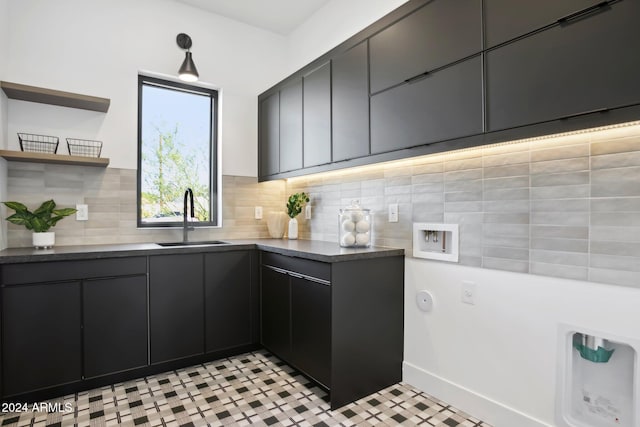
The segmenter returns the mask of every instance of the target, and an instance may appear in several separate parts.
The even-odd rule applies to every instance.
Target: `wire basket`
[[[21,150],[25,152],[30,152],[45,153],[56,154],[60,138],[52,136],[41,135],[22,133],[18,133],[18,136]]]
[[[82,139],[66,138],[68,147],[69,154],[73,156],[93,157],[97,158],[100,157],[102,146],[102,141],[86,140]]]

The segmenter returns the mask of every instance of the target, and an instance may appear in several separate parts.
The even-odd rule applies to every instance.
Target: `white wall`
[[[298,28],[292,32],[288,38],[288,47],[287,60],[288,66],[287,75],[299,69],[346,40],[369,25],[406,2],[408,0],[333,0],[320,9]]]
[[[558,326],[563,323],[638,340],[640,336],[640,293],[638,289],[467,267],[437,262],[407,258],[405,265],[405,363],[404,380],[498,427],[554,425],[555,388]],[[431,292],[436,303],[431,313],[419,312],[415,302],[416,291],[425,289]],[[472,281],[477,284],[476,305],[463,304],[460,300],[462,280]]]
[[[16,132],[52,132],[63,140],[70,136],[104,141],[103,156],[111,158],[111,167],[136,169],[137,107],[137,72],[143,70],[174,76],[184,57],[184,52],[176,44],[176,35],[184,31],[193,38],[193,57],[203,81],[222,88],[222,127],[223,175],[257,176],[257,117],[256,96],[272,82],[283,76],[286,39],[280,36],[169,0],[100,0],[88,2],[81,0],[8,0],[10,4],[8,20],[10,33],[9,62],[3,80],[110,98],[112,103],[109,112],[105,114],[9,100],[9,144],[11,149],[18,149]]]
[[[8,46],[10,34],[9,31],[9,0],[0,0],[0,80],[5,80],[6,68],[8,60]],[[7,98],[3,91],[0,91],[0,149],[7,149]],[[7,163],[4,159],[0,159],[0,201],[6,201],[7,195]],[[6,209],[4,205],[0,205],[0,250],[7,247],[7,226],[6,221],[2,220],[6,215]]]

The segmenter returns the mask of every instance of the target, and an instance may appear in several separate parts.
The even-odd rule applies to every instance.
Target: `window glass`
[[[217,91],[190,85],[143,76],[139,76],[138,145],[138,226],[181,226],[183,219],[183,204],[185,192],[189,187],[193,191],[195,211],[194,225],[219,225],[216,216],[218,203],[217,178],[217,142],[216,138],[217,120]]]

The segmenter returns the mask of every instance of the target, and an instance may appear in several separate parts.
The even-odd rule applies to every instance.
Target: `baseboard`
[[[472,416],[488,423],[495,427],[552,427],[552,426],[500,403],[422,369],[406,361],[403,364],[403,381],[432,396],[448,403]]]

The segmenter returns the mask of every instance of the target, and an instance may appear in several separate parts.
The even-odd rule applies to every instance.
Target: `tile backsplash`
[[[89,221],[75,221],[75,215],[61,220],[55,228],[57,245],[128,243],[169,241],[182,239],[182,229],[136,229],[136,171],[128,169],[104,168],[9,162],[8,175],[8,199],[20,201],[33,208],[37,207],[42,201],[53,198],[60,207],[73,207],[80,202],[89,206]],[[190,232],[190,239],[194,240],[269,237],[265,220],[254,220],[254,206],[262,206],[265,213],[274,210],[285,211],[285,182],[279,181],[258,184],[256,178],[235,176],[222,176],[223,227],[219,228],[199,228]],[[31,233],[22,227],[8,224],[8,242],[10,247],[31,247]]]
[[[457,223],[460,227],[460,264],[479,267],[629,286],[640,287],[640,123],[603,129],[515,142],[279,181],[259,183],[255,177],[223,176],[223,227],[195,230],[192,239],[269,238],[265,220],[254,220],[254,206],[262,206],[266,218],[269,211],[284,211],[287,195],[300,191],[310,192],[313,215],[309,222],[299,215],[300,238],[338,242],[337,213],[356,199],[374,214],[373,244],[384,246],[403,247],[408,255],[412,254],[412,222]],[[127,169],[80,167],[8,162],[8,198],[34,206],[51,197],[62,207],[83,203],[89,205],[89,221],[79,222],[72,217],[62,220],[56,227],[56,245],[168,241],[181,239],[181,230],[136,229],[136,171]],[[31,232],[9,223],[8,242],[10,247],[31,246]],[[387,210],[390,203],[399,204],[399,223],[387,222]]]
[[[375,213],[374,244],[403,247],[408,255],[412,253],[412,222],[456,223],[460,225],[460,264],[488,268],[613,284],[640,287],[640,125],[636,124],[554,136],[418,158],[410,160],[292,179],[287,184],[287,192],[306,191],[311,194],[314,218],[304,226],[301,235],[306,238],[337,241],[337,211],[355,199]],[[400,222],[387,222],[387,206],[392,203],[399,203]]]

